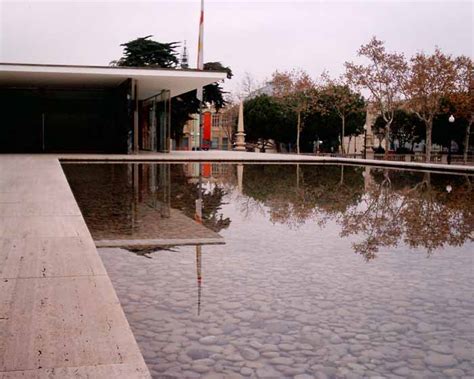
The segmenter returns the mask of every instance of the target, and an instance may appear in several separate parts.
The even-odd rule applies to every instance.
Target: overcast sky
[[[221,61],[233,69],[236,77],[225,87],[230,90],[238,89],[243,74],[249,71],[258,81],[268,78],[275,69],[302,68],[316,76],[326,69],[333,75],[342,74],[344,61],[355,59],[358,47],[375,35],[385,41],[388,49],[403,52],[408,56],[419,50],[431,52],[437,44],[443,51],[456,55],[464,54],[472,57],[473,41],[473,1],[467,1],[326,1],[277,1],[205,0],[205,61]],[[122,1],[0,1],[0,62],[105,65],[121,56],[122,49],[119,45],[134,38],[151,34],[160,42],[188,40],[191,67],[195,67],[200,0],[186,1],[146,1],[142,2]]]

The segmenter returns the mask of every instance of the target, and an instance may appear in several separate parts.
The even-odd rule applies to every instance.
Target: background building
[[[232,150],[233,144],[233,135],[236,129],[238,113],[238,108],[234,105],[217,111],[213,108],[209,108],[203,111],[203,147],[207,149],[226,150]],[[185,125],[183,129],[183,136],[177,149],[180,150],[195,150],[199,148],[200,140],[199,114],[193,114],[190,119]]]

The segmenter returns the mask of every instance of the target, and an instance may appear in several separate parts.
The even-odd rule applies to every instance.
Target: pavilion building
[[[225,79],[226,73],[186,69],[141,68],[102,66],[86,66],[0,63],[0,153],[104,153],[123,154],[136,153],[142,150],[157,152],[168,152],[171,146],[170,131],[171,98],[195,89]]]

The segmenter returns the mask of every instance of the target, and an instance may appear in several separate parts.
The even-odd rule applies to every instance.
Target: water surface
[[[99,251],[151,372],[157,378],[229,377],[278,378],[360,378],[364,377],[417,378],[472,377],[474,332],[473,263],[474,196],[472,176],[324,165],[218,165],[189,163],[185,164],[68,164],[63,167],[94,239],[103,247]]]

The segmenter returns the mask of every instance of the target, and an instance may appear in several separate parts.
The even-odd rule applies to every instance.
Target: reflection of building
[[[189,217],[182,211],[171,207],[171,188],[170,165],[166,164],[143,165],[137,164],[99,164],[95,165],[64,165],[64,169],[83,214],[90,231],[97,246],[167,246],[223,243],[223,239],[218,234]]]
[[[231,164],[213,163],[201,163],[193,162],[191,163],[186,163],[184,166],[184,170],[185,174],[188,178],[188,182],[193,183],[198,183],[200,178],[205,183],[220,183],[226,185],[231,184],[235,182],[235,166]]]
[[[233,135],[237,122],[237,115],[234,108],[231,107],[227,109],[223,109],[218,112],[212,109],[203,111],[203,142],[204,148],[223,150],[232,150]],[[200,138],[199,115],[195,113],[185,125],[183,129],[183,138],[179,149],[184,150],[191,150],[199,148]]]
[[[50,152],[93,152],[126,153],[137,152],[141,149],[153,151],[168,151],[170,147],[170,98],[225,78],[225,73],[209,71],[99,66],[83,66],[16,64],[0,63],[0,152],[23,152],[27,153]]]

